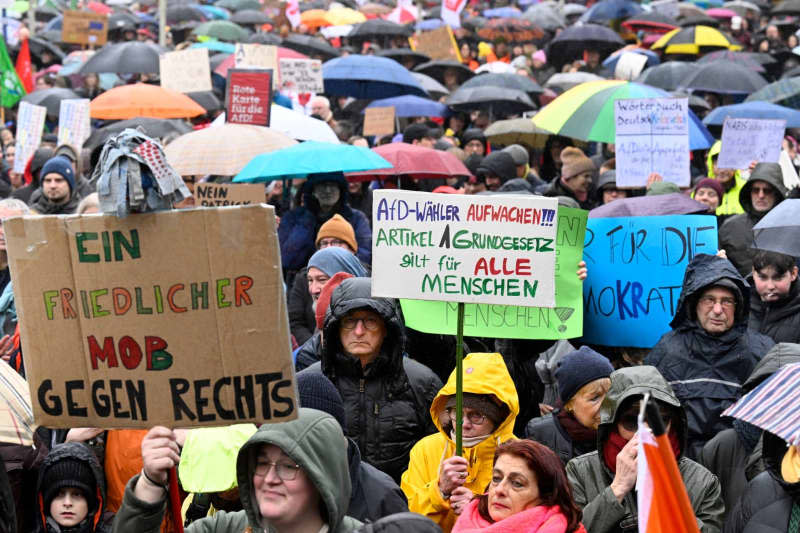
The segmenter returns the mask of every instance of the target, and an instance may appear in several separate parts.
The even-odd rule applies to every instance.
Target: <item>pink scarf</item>
[[[565,533],[568,522],[557,506],[548,507],[542,506],[537,506],[515,514],[495,523],[490,523],[480,516],[478,509],[479,498],[475,498],[464,509],[453,528],[451,533]],[[586,533],[582,524],[575,533]]]

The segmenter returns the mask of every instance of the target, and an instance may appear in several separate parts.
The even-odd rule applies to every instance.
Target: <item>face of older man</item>
[[[341,345],[345,353],[359,359],[364,367],[378,356],[387,331],[383,318],[373,311],[362,309],[349,313],[340,321],[339,328]]]
[[[702,328],[712,335],[720,335],[730,329],[734,323],[736,308],[736,299],[733,291],[724,287],[715,286],[705,290],[698,300],[696,309],[697,319]]]

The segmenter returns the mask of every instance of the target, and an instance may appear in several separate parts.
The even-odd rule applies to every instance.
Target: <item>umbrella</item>
[[[213,73],[217,74],[224,78],[227,78],[227,73],[230,68],[234,68],[235,64],[235,58],[232,53],[227,57],[214,69]],[[307,59],[309,57],[290,49],[278,46],[277,49],[277,54],[278,60],[291,58],[296,59]]]
[[[223,109],[223,105],[213,91],[198,91],[196,92],[190,92],[185,94],[191,98],[191,99],[203,107],[206,112],[214,111]]]
[[[725,2],[723,5],[724,8],[734,11],[741,16],[744,17],[750,12],[760,14],[761,10],[757,4],[744,0],[732,0],[734,1]]]
[[[584,14],[588,9],[585,5],[573,3],[567,3],[561,7],[560,12],[565,17],[578,17]]]
[[[273,20],[260,10],[246,9],[237,11],[232,15],[229,20],[237,24],[252,25],[273,24]]]
[[[224,8],[233,11],[238,11],[248,9],[261,10],[263,7],[258,0],[221,0],[215,3],[215,7]]]
[[[725,94],[750,94],[767,85],[767,81],[759,74],[737,63],[725,60],[719,60],[698,66],[697,71],[687,77],[682,84],[682,87],[695,90]]]
[[[386,49],[378,51],[377,54],[382,57],[387,57],[396,61],[407,68],[412,69],[419,65],[432,60],[428,56],[422,53],[411,50],[407,48],[397,48],[395,49]]]
[[[493,61],[479,66],[475,71],[475,74],[489,73],[490,74],[512,74],[516,75],[517,68],[510,64],[502,61]]]
[[[726,20],[726,19],[730,19],[735,16],[738,16],[736,12],[732,10],[724,8],[712,8],[706,10],[706,14],[714,18]]]
[[[387,20],[377,19],[372,19],[356,25],[347,37],[351,40],[355,39],[359,41],[376,38],[391,37],[407,37],[411,35],[412,29],[408,26],[395,23]]]
[[[226,20],[230,18],[230,12],[227,10],[220,7],[202,4],[191,4],[191,6],[196,8],[203,12],[208,19],[213,20]]]
[[[226,20],[215,20],[203,23],[196,27],[191,31],[192,35],[212,37],[221,41],[238,42],[242,42],[246,40],[249,35],[249,32],[237,24]]]
[[[650,47],[654,50],[663,50],[667,54],[684,54],[695,55],[716,49],[739,49],[739,45],[734,45],[725,35],[715,28],[700,25],[687,28],[677,29],[667,33]]]
[[[310,140],[330,143],[339,144],[339,140],[335,133],[327,123],[323,121],[289,109],[282,106],[273,104],[271,107],[270,129],[281,133],[293,139],[301,141],[306,141]]]
[[[526,93],[518,90],[491,86],[465,87],[461,86],[444,101],[449,106],[458,111],[486,110],[492,116],[496,114],[516,114],[537,109],[535,105]]]
[[[786,107],[766,102],[758,102],[754,101],[737,104],[722,106],[713,109],[703,120],[703,124],[722,126],[726,118],[775,119],[786,120],[786,128],[800,127],[800,111]]]
[[[699,13],[680,18],[679,21],[681,27],[686,28],[697,26],[704,26],[714,28],[719,28],[721,24],[721,21],[709,16],[704,13]]]
[[[108,27],[109,31],[118,30],[136,29],[140,21],[135,15],[127,12],[117,12],[108,17]]]
[[[708,206],[693,199],[681,193],[671,193],[662,195],[642,196],[619,199],[591,210],[588,216],[592,218],[673,215],[680,214],[707,214]]]
[[[498,18],[491,20],[484,26],[477,31],[477,35],[483,39],[494,40],[500,38],[504,38],[511,43],[524,43],[540,41],[545,36],[544,31],[529,20],[521,18]]]
[[[382,57],[359,55],[351,55],[326,61],[322,67],[325,93],[331,95],[351,96],[358,99],[374,99],[411,94],[426,97],[428,96],[417,80],[411,74],[407,69],[390,59]]]
[[[603,77],[587,72],[572,72],[568,73],[557,73],[551,76],[545,83],[545,87],[547,88],[560,90],[561,92],[566,91],[576,86],[587,82],[604,80]]]
[[[685,93],[677,91],[671,91],[670,93],[673,97],[680,98],[688,98],[688,105],[695,113],[708,111],[712,110],[710,104],[703,98],[697,95],[692,95]]]
[[[549,62],[558,70],[565,64],[582,55],[585,50],[597,50],[602,55],[606,55],[615,50],[624,46],[624,42],[619,35],[607,27],[591,24],[586,24],[579,26],[571,26],[560,33],[548,44],[546,54]]]
[[[32,408],[28,383],[8,364],[2,363],[0,367],[0,442],[26,446],[33,446],[33,434],[36,428]]]
[[[314,58],[319,58],[326,60],[338,57],[340,55],[339,50],[331,46],[323,40],[309,35],[291,34],[283,40],[283,46]]]
[[[432,98],[439,99],[450,94],[450,91],[439,82],[428,75],[417,72],[412,72],[412,74],[422,87]]]
[[[566,24],[564,18],[559,12],[555,3],[538,3],[532,5],[522,14],[522,18],[528,20],[539,27],[549,31],[554,31],[560,28],[564,28]]]
[[[382,107],[389,107],[393,106],[395,109],[395,116],[400,117],[446,117],[450,115],[447,106],[429,99],[413,95],[404,95],[404,96],[375,100],[365,107],[367,108]]]
[[[630,49],[626,47],[613,53],[603,61],[602,65],[612,72],[615,72],[617,64],[625,51],[626,52],[647,56],[647,61],[644,68],[655,66],[661,63],[657,53],[644,49],[635,47]]]
[[[155,44],[137,41],[124,42],[108,44],[93,54],[79,70],[82,75],[90,72],[101,73],[111,72],[116,73],[160,73],[160,54],[166,53],[165,49]]]
[[[456,73],[458,80],[458,84],[462,84],[476,74],[466,66],[454,60],[433,60],[418,66],[414,70],[416,72],[428,75],[441,83],[445,82],[444,77],[445,71],[449,70]]]
[[[745,395],[723,412],[721,416],[730,416],[754,425],[779,437],[795,446],[800,445],[800,392],[800,363],[795,363],[784,366],[751,391]]]
[[[282,43],[282,39],[279,36],[272,33],[257,32],[253,34],[248,37],[247,42],[250,43],[270,45],[279,45]]]
[[[454,177],[461,176],[468,177],[472,174],[456,156],[448,152],[406,143],[391,143],[373,148],[373,151],[391,164],[390,168],[347,174],[347,180],[352,182],[365,181],[370,181],[376,176],[396,176],[407,175],[417,179]]]
[[[509,6],[499,7],[500,8],[487,9],[482,12],[482,16],[486,18],[516,18],[521,15],[521,11],[514,7]]]
[[[462,21],[462,27],[472,32],[476,32],[488,23],[488,19],[479,16],[475,16],[466,19]]]
[[[228,54],[233,54],[235,50],[235,45],[230,43],[225,43],[220,41],[214,40],[208,40],[206,41],[192,44],[189,48],[205,48],[211,51]]]
[[[29,38],[29,46],[31,55],[38,57],[41,57],[44,52],[48,52],[60,60],[63,60],[65,56],[64,52],[57,46],[46,40],[33,36]]]
[[[366,21],[367,17],[362,13],[350,8],[333,8],[328,11],[325,17],[326,19],[331,25],[336,26],[348,25],[361,23]]]
[[[359,11],[365,14],[370,15],[386,15],[392,12],[392,8],[390,7],[379,3],[371,2],[367,2],[359,7]]]
[[[676,90],[681,83],[698,69],[697,63],[691,62],[669,61],[656,66],[646,69],[637,77],[636,82],[653,86],[669,91]]]
[[[331,24],[326,18],[327,11],[323,9],[311,9],[301,13],[301,23],[309,28],[309,29],[314,30],[318,29],[319,27],[330,26]]]
[[[31,104],[47,107],[47,115],[54,116],[58,116],[60,112],[60,101],[67,99],[77,99],[81,97],[70,89],[62,88],[37,89],[23,97],[21,100]]]
[[[461,88],[482,87],[498,87],[518,90],[531,95],[544,93],[544,89],[537,83],[530,78],[515,74],[496,74],[488,73],[478,75],[468,80],[460,86]]]
[[[638,83],[615,80],[589,82],[575,87],[564,93],[537,113],[533,120],[536,126],[562,136],[588,141],[615,143],[614,102],[618,99],[645,98],[660,98],[671,97],[666,91]],[[691,150],[705,149],[712,145],[713,139],[708,131],[693,112],[689,109],[689,142]]]
[[[311,174],[341,172],[358,172],[392,167],[386,160],[367,148],[346,144],[336,144],[307,141],[279,150],[254,157],[240,173],[234,178],[233,182],[264,182],[287,177],[303,177]]]
[[[192,28],[207,20],[207,18],[201,10],[187,5],[171,6],[167,10],[167,23],[174,28],[181,29]]]
[[[632,31],[641,30],[659,32],[666,32],[677,28],[679,24],[677,20],[663,13],[655,11],[644,12],[634,16],[623,22],[621,26]]]
[[[800,199],[786,199],[772,209],[754,226],[754,248],[782,253],[796,258],[800,256],[800,220],[797,215],[800,211]]]
[[[622,19],[636,16],[644,11],[641,5],[630,0],[602,0],[596,3],[578,18],[582,22],[604,23],[609,21]]]
[[[736,52],[728,50],[722,50],[707,54],[696,61],[699,65],[721,60],[730,61],[745,67],[755,72],[762,73],[766,71],[760,62],[756,60],[753,56],[743,52]]]
[[[116,120],[128,119],[138,117],[165,118],[190,118],[207,113],[204,109],[187,96],[181,93],[150,84],[138,83],[116,87],[96,97],[90,104],[90,116],[94,118]]]
[[[266,127],[228,123],[186,133],[165,146],[165,154],[168,161],[180,175],[203,175],[212,174],[225,176],[236,175],[257,155],[281,149],[296,144],[294,140],[283,134]]]
[[[769,11],[772,16],[778,15],[800,15],[800,0],[786,0],[779,3]]]
[[[183,120],[173,119],[167,119],[147,118],[142,117],[114,122],[97,129],[93,130],[89,138],[85,141],[84,146],[92,149],[105,143],[107,139],[129,128],[141,128],[148,136],[160,139],[168,136],[174,133],[180,134],[184,134],[192,131],[192,127]]]
[[[800,77],[793,77],[778,80],[763,87],[747,97],[746,102],[764,101],[784,106],[795,109],[800,109]]]
[[[535,126],[531,120],[527,118],[518,118],[514,119],[502,120],[492,122],[483,132],[490,143],[505,146],[513,144],[523,144],[533,148],[543,148],[547,139],[553,134]]]

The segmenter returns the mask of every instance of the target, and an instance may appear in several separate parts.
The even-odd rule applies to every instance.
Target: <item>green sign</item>
[[[584,210],[558,207],[557,245],[555,275],[556,308],[510,306],[482,304],[465,304],[464,335],[480,337],[534,339],[556,339],[581,337],[583,329],[582,285],[576,274],[582,255],[588,213]],[[406,326],[427,333],[456,334],[458,304],[453,302],[413,300],[401,299]]]

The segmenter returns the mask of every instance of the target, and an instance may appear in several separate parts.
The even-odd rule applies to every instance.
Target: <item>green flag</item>
[[[0,105],[9,108],[13,106],[26,94],[25,90],[9,57],[4,40],[0,39],[0,71],[2,78],[2,83],[0,86]]]

